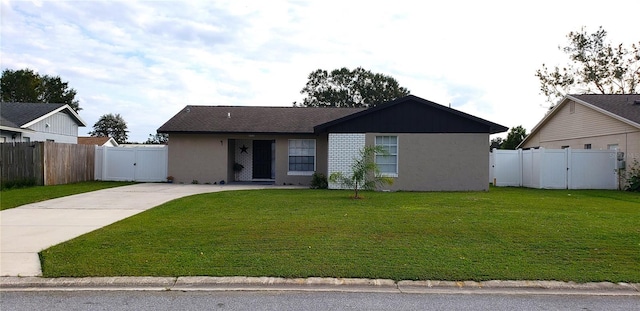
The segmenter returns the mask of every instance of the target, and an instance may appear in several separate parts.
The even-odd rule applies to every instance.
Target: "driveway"
[[[52,246],[69,240],[175,199],[196,194],[222,191],[272,188],[276,186],[264,185],[185,185],[158,183],[147,183],[101,190],[25,205],[0,212],[0,276],[42,276],[38,252]]]

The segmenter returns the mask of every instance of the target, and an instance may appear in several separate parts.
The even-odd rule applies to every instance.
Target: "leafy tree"
[[[14,71],[6,68],[2,73],[0,92],[2,101],[7,102],[53,103],[67,104],[76,111],[81,110],[78,100],[75,99],[76,91],[68,86],[68,82],[63,82],[58,76],[54,77],[47,75],[42,76],[29,69],[23,69]]]
[[[569,55],[571,63],[561,68],[557,66],[550,70],[544,63],[541,68],[535,72],[540,81],[540,89],[552,105],[565,95],[571,93],[629,94],[637,93],[640,81],[640,41],[631,45],[631,49],[624,48],[622,44],[614,45],[605,41],[607,33],[601,26],[595,33],[588,34],[583,26],[580,31],[570,32],[567,36],[569,42],[567,46],[558,48]]]
[[[355,159],[351,167],[350,175],[346,175],[341,172],[335,172],[330,175],[329,179],[331,182],[340,184],[346,187],[354,189],[354,198],[359,200],[359,190],[373,190],[379,185],[393,183],[393,179],[388,177],[382,176],[378,166],[375,162],[375,155],[378,154],[387,155],[388,153],[383,146],[367,146],[360,150],[360,157]]]
[[[408,95],[410,93],[408,89],[400,87],[398,83],[393,77],[378,73],[373,73],[360,67],[350,71],[347,67],[330,71],[319,69],[309,74],[307,82],[301,93],[306,95],[301,105],[308,107],[372,107],[385,102]]]
[[[492,150],[495,149],[500,149],[504,142],[504,139],[501,137],[497,137],[490,140],[490,152],[494,151]]]
[[[99,120],[95,123],[93,127],[93,131],[89,133],[91,136],[98,137],[110,137],[114,139],[117,143],[121,144],[126,142],[128,138],[127,124],[126,123],[120,114],[108,114],[101,116]]]
[[[507,137],[503,142],[500,148],[503,149],[511,150],[515,150],[520,143],[527,137],[526,130],[520,124],[519,126],[511,128],[507,135]]]
[[[164,133],[158,133],[154,135],[150,134],[149,133],[149,137],[146,142],[143,143],[145,144],[167,144],[169,139],[168,134]]]

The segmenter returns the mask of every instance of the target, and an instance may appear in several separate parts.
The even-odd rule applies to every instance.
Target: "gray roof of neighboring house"
[[[26,124],[55,111],[66,105],[64,104],[40,103],[27,103],[5,102],[0,102],[0,125],[8,127],[20,128]],[[80,126],[85,126],[84,122],[74,112],[70,111],[70,113]]]
[[[584,94],[582,95],[569,95],[569,96],[585,102],[592,105],[607,111],[618,116],[640,125],[640,94]]]
[[[358,112],[365,110],[365,108],[312,108],[290,107],[222,106],[190,106],[183,109],[159,128],[158,133],[180,132],[187,133],[314,133],[314,126],[321,124]]]

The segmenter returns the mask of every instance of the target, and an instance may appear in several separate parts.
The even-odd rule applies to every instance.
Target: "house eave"
[[[308,131],[302,132],[268,132],[246,131],[181,131],[161,130],[157,130],[157,133],[168,134],[187,134],[208,135],[206,134],[213,135],[316,135],[317,133],[312,132]]]
[[[0,126],[0,130],[4,131],[22,133],[35,133],[35,131],[27,128],[19,128],[4,126]]]

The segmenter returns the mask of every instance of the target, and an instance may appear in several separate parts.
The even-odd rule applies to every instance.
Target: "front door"
[[[253,179],[273,179],[272,172],[273,155],[272,154],[273,148],[275,141],[271,140],[253,140]]]

